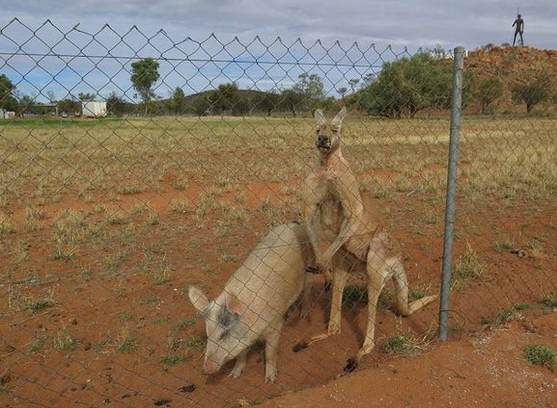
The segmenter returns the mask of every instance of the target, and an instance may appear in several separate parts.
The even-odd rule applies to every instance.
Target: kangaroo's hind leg
[[[370,353],[375,346],[374,338],[375,336],[375,325],[379,296],[387,281],[392,275],[392,270],[388,261],[385,257],[385,252],[380,249],[376,251],[372,248],[368,253],[366,269],[368,294],[368,310],[366,334],[363,345],[358,351],[355,358],[349,359],[343,370],[348,372],[353,370],[358,364],[362,357]]]
[[[403,316],[407,316],[411,314],[408,302],[409,293],[408,282],[404,266],[399,256],[398,256],[392,260],[392,264],[393,278],[396,295],[396,305],[399,313]]]
[[[394,273],[393,277],[396,293],[397,308],[400,314],[405,317],[410,315],[423,307],[436,300],[438,296],[436,295],[425,296],[412,302],[409,302],[409,286],[404,266],[399,256],[393,262],[392,268]]]

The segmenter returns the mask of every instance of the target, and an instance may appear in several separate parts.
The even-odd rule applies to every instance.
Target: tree
[[[117,95],[116,92],[112,92],[106,100],[107,106],[107,112],[112,115],[119,116],[123,115],[126,107],[126,103],[123,98]]]
[[[83,93],[81,91],[78,95],[79,100],[82,101],[87,101],[94,100],[96,97],[95,93]]]
[[[446,109],[450,107],[452,75],[451,67],[438,61],[428,52],[415,54],[412,58],[405,58],[392,62],[386,62],[378,76],[360,92],[358,101],[359,105],[371,114],[395,118],[399,118],[406,112],[411,118],[419,111],[426,108]],[[463,105],[468,101],[470,93],[471,75],[465,74],[463,89]]]
[[[63,113],[77,113],[81,111],[81,103],[71,98],[66,98],[58,102],[58,106],[59,110]]]
[[[362,90],[359,105],[373,115],[385,116],[393,118],[400,118],[404,107],[407,100],[407,96],[404,92],[402,80],[402,76],[397,71],[396,63],[388,62],[384,64],[383,69],[377,81],[372,83]]]
[[[209,91],[197,95],[193,98],[192,105],[193,110],[196,115],[200,116],[204,116],[212,107],[212,101],[217,98],[213,95],[217,91]]]
[[[326,112],[330,113],[331,114],[336,114],[342,106],[343,102],[338,100],[331,96],[323,99],[316,104],[315,109],[319,108]]]
[[[531,112],[535,106],[544,101],[550,97],[550,88],[548,82],[545,78],[540,78],[531,83],[517,86],[513,88],[513,100],[517,103],[525,103],[527,113]]]
[[[353,95],[356,91],[356,88],[359,83],[360,83],[360,79],[354,78],[348,81],[352,93]]]
[[[17,110],[18,104],[17,99],[13,96],[16,90],[16,86],[12,82],[6,75],[0,73],[0,108],[8,110],[13,111]]]
[[[362,88],[364,88],[370,85],[377,80],[378,75],[375,73],[371,72],[362,77],[361,84]]]
[[[18,101],[18,116],[22,116],[24,114],[28,112],[31,112],[34,104],[35,104],[35,101],[31,96],[27,95],[22,95]]]
[[[186,99],[184,91],[180,87],[176,87],[170,99],[170,109],[177,115],[184,113],[185,103],[186,105]]]
[[[47,92],[47,97],[50,103],[54,103],[56,98],[55,95],[54,91],[50,90],[48,91]]]
[[[234,82],[219,85],[216,91],[211,94],[211,107],[222,114],[228,111],[232,113],[232,115],[242,115],[248,112],[250,107],[249,102],[244,93],[240,92],[238,85]]]
[[[293,116],[296,117],[297,113],[303,105],[304,99],[304,95],[300,93],[293,89],[287,89],[283,90],[280,96],[279,104],[292,113]]]
[[[212,107],[220,113],[222,114],[226,111],[232,111],[234,103],[237,97],[238,89],[238,85],[234,82],[219,85],[215,93],[212,94],[213,99],[212,101]]]
[[[298,82],[293,86],[293,90],[299,93],[305,97],[307,101],[318,101],[324,99],[325,95],[324,89],[324,85],[320,77],[316,74],[311,74],[303,73],[298,76]]]
[[[232,114],[235,116],[240,116],[244,115],[248,113],[250,109],[250,102],[247,95],[237,92],[233,98],[232,107]]]
[[[280,96],[274,93],[268,92],[260,92],[254,96],[253,101],[254,109],[258,109],[264,112],[269,116],[271,116],[272,111],[279,105],[280,101]]]
[[[497,78],[492,78],[481,81],[479,84],[477,95],[480,103],[482,115],[483,114],[487,113],[488,109],[492,103],[502,96],[503,92],[503,85],[502,81]]]
[[[337,89],[337,91],[339,94],[342,100],[345,96],[347,91],[348,91],[347,87],[341,87]]]
[[[152,88],[154,84],[160,77],[158,70],[159,68],[159,63],[152,58],[148,58],[131,63],[132,69],[131,81],[135,90],[137,91],[144,104],[145,114],[149,113],[148,112],[150,100],[155,96]]]

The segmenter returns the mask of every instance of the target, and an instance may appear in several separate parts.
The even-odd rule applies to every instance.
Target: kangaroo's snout
[[[330,146],[330,138],[326,135],[318,135],[317,137],[316,144],[318,148],[329,148]]]

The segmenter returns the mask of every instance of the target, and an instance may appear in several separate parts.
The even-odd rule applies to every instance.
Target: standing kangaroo
[[[343,293],[349,273],[357,272],[364,273],[367,279],[368,303],[368,319],[365,339],[355,358],[350,359],[345,367],[345,371],[352,371],[362,358],[374,348],[374,332],[378,298],[386,282],[392,278],[395,283],[397,308],[403,316],[407,316],[424,306],[435,300],[438,296],[427,296],[413,302],[408,303],[408,283],[398,242],[385,231],[372,217],[367,196],[365,204],[359,189],[358,181],[341,151],[341,126],[346,113],[346,107],[342,109],[329,124],[325,119],[321,110],[315,111],[316,129],[316,147],[318,151],[317,163],[302,185],[303,217],[308,236],[315,252],[317,269],[323,272],[327,281],[332,280],[333,285],[331,309],[327,332],[313,337],[309,341],[300,343],[295,348],[296,352],[312,343],[341,332],[341,310]],[[321,250],[320,229],[322,234],[334,241],[323,254]]]

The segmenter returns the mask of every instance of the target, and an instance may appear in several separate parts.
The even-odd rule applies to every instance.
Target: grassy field
[[[205,344],[203,323],[183,296],[189,284],[201,285],[213,297],[271,225],[299,218],[298,185],[314,164],[314,124],[310,118],[163,117],[91,120],[22,120],[0,122],[0,250],[3,255],[0,270],[0,327],[4,351],[1,356],[9,374],[2,374],[0,401],[39,395],[56,403],[73,406],[74,398],[96,404],[130,394],[129,404],[152,404],[154,396],[162,394],[184,396],[181,387],[197,384],[190,401],[205,406],[223,406],[246,397],[250,401],[327,381],[343,363],[344,354],[335,352],[338,348],[355,350],[362,337],[363,313],[356,299],[345,317],[355,329],[295,359],[287,352],[293,340],[321,330],[328,298],[317,287],[311,320],[292,324],[283,333],[280,383],[262,387],[254,355],[248,362],[248,371],[240,383],[227,378],[208,384],[200,372],[200,357]],[[557,279],[555,275],[557,215],[557,120],[548,118],[511,118],[465,117],[461,129],[455,272],[451,334],[466,332],[484,322],[502,322],[501,316],[516,316],[516,304],[556,298]],[[391,120],[348,117],[343,132],[344,154],[359,177],[362,190],[371,194],[386,225],[401,240],[414,296],[437,292],[442,242],[449,122],[443,117]],[[392,289],[388,287],[382,299],[380,344],[394,334],[422,336],[436,324],[435,305],[409,320],[401,321],[386,310],[392,302]],[[517,248],[526,251],[525,259],[509,252]],[[106,384],[107,366],[115,380]]]
[[[162,182],[176,179],[184,183],[196,181],[206,186],[276,182],[285,182],[302,178],[307,173],[313,157],[313,124],[310,119],[254,118],[182,118],[135,119],[16,121],[8,124],[0,123],[0,154],[3,159],[0,166],[0,203],[25,206],[56,201],[65,195],[78,196],[116,194],[127,191],[160,191]],[[345,131],[345,150],[356,172],[364,174],[364,182],[377,182],[380,188],[417,189],[442,187],[446,160],[449,123],[446,119],[386,120],[357,119],[348,121]],[[555,167],[557,128],[555,119],[532,118],[528,119],[493,120],[483,118],[465,120],[462,125],[461,174],[476,187],[532,183],[543,192],[555,184]],[[383,181],[372,177],[387,171]]]

